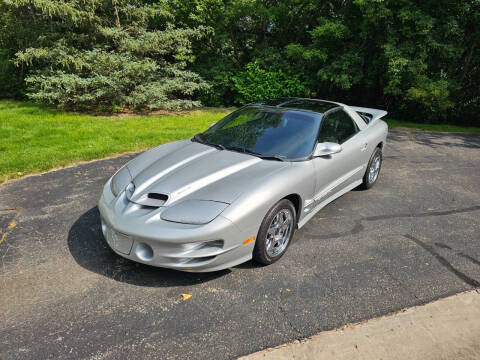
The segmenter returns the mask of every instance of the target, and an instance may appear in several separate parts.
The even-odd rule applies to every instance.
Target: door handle
[[[368,145],[368,143],[364,143],[362,147],[361,146],[361,151],[365,151],[367,149]]]

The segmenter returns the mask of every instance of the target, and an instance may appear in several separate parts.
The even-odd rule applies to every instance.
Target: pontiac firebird
[[[335,102],[320,100],[295,98],[291,99],[276,99],[248,105],[238,109],[193,138],[161,145],[141,154],[126,164],[105,184],[99,203],[102,231],[109,246],[119,255],[134,261],[155,266],[195,272],[215,271],[231,267],[252,259],[261,264],[270,264],[282,257],[291,243],[295,230],[301,228],[321,209],[336,198],[357,187],[369,188],[377,182],[382,163],[382,150],[385,145],[388,127],[380,118],[388,114],[381,110],[349,106]]]

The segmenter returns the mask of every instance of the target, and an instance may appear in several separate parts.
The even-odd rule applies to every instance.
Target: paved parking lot
[[[93,162],[5,184],[0,189],[0,358],[76,358],[114,359],[124,357],[219,359],[232,358],[344,325],[426,302],[480,286],[480,136],[396,131],[390,134],[379,183],[369,191],[352,191],[325,208],[296,234],[296,240],[281,261],[269,267],[260,267],[250,262],[226,271],[208,274],[189,274],[140,265],[121,258],[110,251],[102,238],[96,202],[104,182],[129,156]],[[184,301],[181,294],[193,295]]]

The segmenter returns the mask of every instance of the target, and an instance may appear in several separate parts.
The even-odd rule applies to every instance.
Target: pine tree
[[[64,107],[85,109],[98,108],[180,109],[200,105],[193,99],[196,92],[206,88],[207,84],[196,74],[186,69],[188,63],[192,61],[191,39],[202,36],[203,29],[175,28],[171,23],[172,17],[165,7],[158,3],[150,4],[145,1],[133,0],[3,0],[4,4],[29,26],[34,22],[41,31],[35,34],[35,46],[24,49],[16,54],[15,63],[30,71],[25,79],[28,85],[28,95],[31,99]]]

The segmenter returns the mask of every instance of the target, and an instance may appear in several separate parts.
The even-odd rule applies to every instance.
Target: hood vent
[[[168,199],[168,195],[159,193],[150,193],[143,195],[133,201],[130,198],[130,201],[143,206],[154,207],[158,207],[162,206],[166,203]]]
[[[164,194],[158,193],[150,193],[146,196],[150,199],[158,200],[161,201],[166,202],[168,200],[168,196]]]

